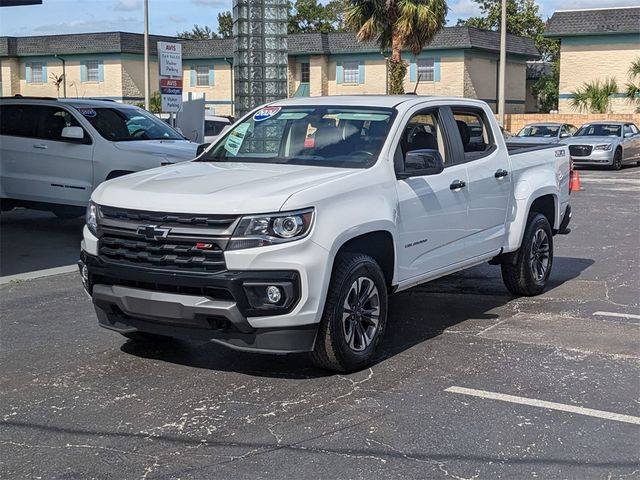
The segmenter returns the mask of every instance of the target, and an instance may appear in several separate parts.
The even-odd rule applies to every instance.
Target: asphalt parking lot
[[[170,478],[191,479],[214,478],[532,478],[621,479],[640,478],[640,167],[618,171],[582,171],[582,191],[572,195],[574,214],[571,235],[555,237],[556,256],[549,290],[537,298],[514,298],[505,292],[497,267],[483,266],[392,296],[388,335],[378,362],[371,368],[347,376],[314,369],[303,356],[278,357],[238,353],[215,345],[174,341],[151,348],[98,328],[92,307],[75,272],[22,281],[23,272],[61,267],[75,262],[82,221],[61,221],[50,215],[20,211],[1,214],[2,276],[13,279],[1,286],[0,478]]]

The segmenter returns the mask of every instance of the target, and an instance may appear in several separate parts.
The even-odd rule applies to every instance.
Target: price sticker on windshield
[[[269,106],[271,107],[266,107],[261,109],[253,115],[253,121],[260,122],[266,120],[276,115],[281,111],[281,107]]]

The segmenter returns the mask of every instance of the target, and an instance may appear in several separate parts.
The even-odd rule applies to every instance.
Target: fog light
[[[282,298],[282,294],[280,288],[276,287],[278,286],[268,286],[266,290],[268,301],[273,304],[278,304]]]

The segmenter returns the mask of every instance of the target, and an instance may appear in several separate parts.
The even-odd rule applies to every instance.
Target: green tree
[[[598,80],[588,83],[584,83],[582,87],[571,92],[572,97],[571,104],[572,108],[584,113],[608,113],[611,100],[611,95],[618,93],[618,87],[614,78],[609,78],[603,81]]]
[[[545,22],[539,14],[539,7],[534,0],[507,0],[507,32],[513,34],[533,39],[544,61],[554,61],[558,55],[559,47],[558,41],[544,37]],[[480,16],[458,21],[458,25],[466,25],[486,30],[499,31],[501,23],[501,0],[474,0],[478,5],[481,12]]]
[[[218,34],[213,31],[209,26],[202,26],[195,24],[192,30],[188,31],[178,32],[176,36],[182,39],[199,40],[203,40],[219,38]]]
[[[629,77],[630,81],[626,85],[626,90],[625,92],[626,96],[630,101],[638,104],[640,109],[640,57],[638,57],[632,63],[629,69]]]
[[[555,60],[552,64],[552,68],[550,73],[542,76],[533,84],[532,89],[533,94],[537,100],[540,111],[544,113],[548,113],[552,110],[558,110],[559,90],[559,61]]]
[[[319,32],[326,33],[344,30],[344,18],[347,7],[346,0],[333,0],[324,5],[317,0],[296,0],[295,3],[290,3],[288,30],[289,34]]]
[[[162,108],[161,95],[159,91],[155,91],[150,97],[150,107],[149,111],[152,113],[162,113]],[[140,102],[135,105],[141,108],[144,108],[144,103]]]
[[[232,28],[233,22],[232,15],[231,11],[226,11],[218,13],[217,17],[218,23],[218,34],[223,38],[232,38]]]
[[[390,51],[392,56],[388,59],[389,77],[389,94],[404,94],[404,78],[406,74],[407,64],[401,58],[401,49],[408,49],[412,54],[417,55],[445,25],[448,7],[445,0],[351,0],[349,9],[346,16],[346,25],[355,31],[358,41],[376,40],[382,51]]]

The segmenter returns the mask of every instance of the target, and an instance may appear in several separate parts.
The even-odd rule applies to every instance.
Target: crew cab
[[[189,141],[175,130],[141,108],[111,101],[87,99],[63,99],[15,96],[0,98],[0,197],[5,211],[17,206],[51,211],[61,218],[73,218],[84,214],[93,189],[103,181],[137,171],[193,159],[197,154],[198,144]]]
[[[79,266],[84,286],[93,300],[100,325],[132,339],[152,341],[167,337],[213,341],[240,350],[276,353],[309,352],[316,363],[331,370],[349,371],[369,365],[385,332],[398,327],[388,320],[388,295],[484,262],[500,265],[507,289],[517,295],[535,295],[543,292],[552,268],[554,234],[568,232],[570,159],[565,145],[546,145],[509,150],[491,110],[482,100],[410,96],[347,96],[280,100],[248,113],[195,160],[107,181],[96,189],[89,205]],[[480,126],[482,141],[472,141],[469,125]]]

